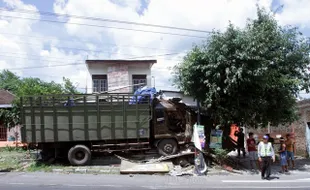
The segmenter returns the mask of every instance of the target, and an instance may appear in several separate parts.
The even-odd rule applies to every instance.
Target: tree
[[[13,108],[11,109],[0,109],[0,120],[4,121],[5,125],[9,127],[13,127],[19,124],[19,106],[18,101],[20,97],[25,96],[38,95],[61,94],[77,94],[79,93],[73,85],[73,83],[67,78],[63,77],[63,83],[61,84],[55,83],[54,81],[46,82],[38,78],[21,78],[16,75],[8,70],[5,70],[0,73],[0,89],[4,89],[12,92],[16,96]]]
[[[73,84],[70,80],[70,79],[63,77],[63,83],[64,81],[63,88],[64,90],[63,91],[67,94],[74,94],[78,93],[75,86]]]
[[[3,70],[0,74],[0,89],[9,90],[7,91],[13,92],[13,93],[17,91],[21,81],[20,78],[10,71],[8,70]]]
[[[275,125],[281,123],[292,122],[297,119],[296,108],[296,98],[301,90],[305,90],[309,92],[310,77],[309,70],[310,52],[309,39],[304,38],[297,28],[288,26],[283,27],[278,24],[273,15],[271,15],[263,9],[258,8],[257,18],[252,20],[248,19],[246,26],[242,29],[236,27],[230,23],[224,33],[214,31],[210,37],[201,45],[196,45],[184,58],[182,62],[175,66],[174,71],[174,84],[188,94],[193,96],[206,106],[215,122],[220,124],[241,123],[254,126],[261,125],[265,125],[269,122]]]

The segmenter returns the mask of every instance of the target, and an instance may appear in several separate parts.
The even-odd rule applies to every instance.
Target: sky
[[[256,3],[268,10],[274,12],[277,19],[281,25],[290,25],[297,26],[305,36],[310,36],[310,0],[0,0],[0,70],[8,69],[22,77],[38,77],[46,81],[62,82],[62,77],[70,78],[81,92],[91,87],[91,80],[85,64],[85,59],[128,59],[140,57],[144,59],[157,59],[157,63],[152,67],[152,76],[156,77],[156,89],[167,90],[175,90],[171,82],[171,67],[181,61],[183,56],[196,44],[200,44],[208,37],[208,33],[200,31],[211,31],[214,29],[224,31],[229,21],[239,27],[244,27],[247,18],[256,18]],[[116,20],[194,29],[199,31],[188,31],[129,24],[99,20],[93,18],[110,19]],[[64,18],[63,14],[70,15]]]

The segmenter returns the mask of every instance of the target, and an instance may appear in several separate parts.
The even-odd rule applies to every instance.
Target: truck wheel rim
[[[79,152],[76,152],[75,156],[77,160],[83,160],[85,156],[85,153],[81,151],[77,151]]]
[[[164,151],[167,153],[172,153],[173,147],[171,144],[166,144],[164,147]]]

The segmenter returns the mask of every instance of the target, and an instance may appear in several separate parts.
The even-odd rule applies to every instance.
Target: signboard
[[[114,65],[116,66],[112,66],[108,67],[108,90],[112,92],[113,93],[126,93],[130,92],[129,81],[129,77],[128,66],[124,65]]]
[[[223,131],[221,130],[212,130],[210,136],[210,148],[222,148],[222,139]]]
[[[193,133],[192,142],[194,142],[196,148],[200,150],[201,152],[203,148],[204,150],[205,144],[205,138],[204,127],[203,125],[199,125],[195,124],[193,129]]]
[[[199,175],[204,175],[207,170],[207,166],[205,162],[203,153],[201,151],[204,149],[205,145],[205,139],[204,126],[195,124],[193,128],[193,131],[192,142],[194,142],[195,147],[199,150],[201,150],[195,156],[195,173]]]

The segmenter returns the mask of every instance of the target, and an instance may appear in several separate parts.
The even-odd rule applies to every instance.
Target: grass
[[[4,172],[17,171],[37,172],[36,171],[50,172],[54,169],[59,169],[64,167],[65,166],[57,165],[50,165],[38,162],[34,159],[32,159],[29,152],[22,149],[23,148],[16,147],[12,147],[8,146],[6,147],[0,148],[0,171]]]
[[[27,172],[53,172],[54,169],[63,169],[63,172],[70,173],[72,172],[75,173],[74,171],[77,167],[59,164],[48,164],[40,162],[34,159],[35,156],[30,156],[33,155],[31,152],[23,150],[22,148],[10,147],[3,147],[5,148],[0,148],[0,172],[22,171]],[[87,173],[99,174],[101,169],[101,168],[97,169],[94,169],[90,166],[84,166],[86,167],[81,167],[87,169]],[[104,174],[115,174],[120,173],[117,171],[111,170],[108,172]],[[102,169],[104,170],[105,168],[104,166]]]
[[[27,152],[20,148],[10,147],[5,147],[0,149],[0,171],[12,171],[17,170],[23,167],[23,163],[21,161],[27,158]]]
[[[33,161],[26,169],[25,167],[25,171],[30,172],[52,172],[53,169],[60,169],[64,168],[64,166],[58,165],[50,165],[38,162]]]

